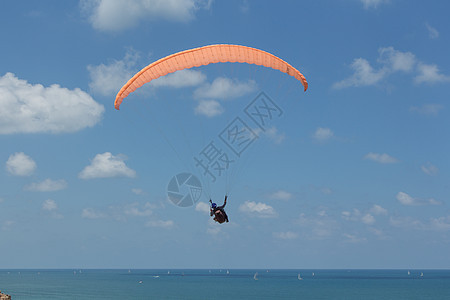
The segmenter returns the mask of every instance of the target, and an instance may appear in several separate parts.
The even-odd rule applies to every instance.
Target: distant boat
[[[155,275],[157,276],[153,276],[153,278],[159,278],[161,276]]]
[[[420,277],[423,277],[424,276],[423,272],[421,272]]]
[[[410,275],[410,271],[408,270],[407,274]]]
[[[298,280],[303,280],[303,279],[300,274],[299,272],[298,276]]]
[[[226,273],[229,274],[230,274],[229,270],[228,269]]]
[[[258,272],[255,273],[253,278],[255,279],[253,280],[258,280],[257,276],[258,274]]]
[[[315,274],[316,273],[312,272],[312,276],[315,276]]]
[[[170,272],[170,271],[168,271],[167,273],[169,276]]]
[[[141,280],[137,283],[142,284],[144,282]]]
[[[131,270],[129,268],[128,273],[131,273]]]

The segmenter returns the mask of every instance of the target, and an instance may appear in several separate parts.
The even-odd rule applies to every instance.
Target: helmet
[[[211,205],[213,209],[217,207],[216,203],[212,203]]]

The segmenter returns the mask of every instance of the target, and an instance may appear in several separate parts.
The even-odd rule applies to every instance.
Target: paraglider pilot
[[[211,198],[210,201],[211,205],[210,212],[210,216],[214,216],[213,220],[221,224],[225,222],[229,222],[228,217],[224,209],[225,205],[226,207],[227,199],[227,194],[225,197],[224,204],[221,206],[217,206],[217,204],[212,202]]]

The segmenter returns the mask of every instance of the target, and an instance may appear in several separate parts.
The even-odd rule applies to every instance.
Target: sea
[[[23,299],[223,299],[381,299],[441,299],[450,300],[450,270],[335,270],[253,269],[144,269],[99,270],[95,269],[61,269],[23,270],[14,269],[10,270],[0,270],[0,290],[12,296],[12,300]]]

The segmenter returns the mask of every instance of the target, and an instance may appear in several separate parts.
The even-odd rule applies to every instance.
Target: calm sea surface
[[[234,270],[188,270],[80,270],[0,270],[0,290],[11,295],[14,299],[347,299],[450,299],[450,270],[408,270],[385,270]]]

